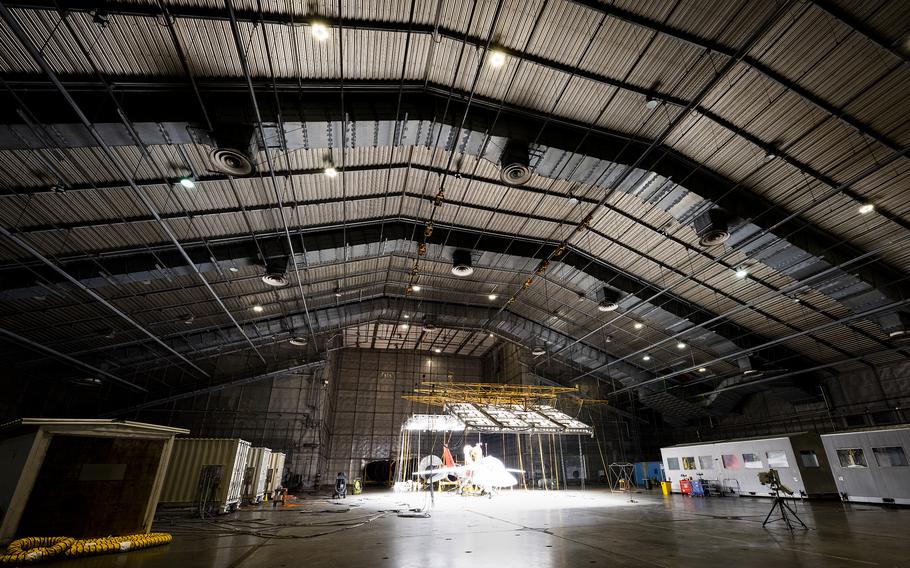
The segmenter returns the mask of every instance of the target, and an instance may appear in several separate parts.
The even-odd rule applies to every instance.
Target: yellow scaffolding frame
[[[451,403],[472,403],[498,405],[514,404],[523,406],[545,404],[553,405],[562,395],[562,400],[569,400],[582,404],[607,404],[608,400],[597,400],[565,395],[577,395],[579,387],[498,384],[494,383],[472,383],[448,381],[426,381],[421,383],[410,393],[403,395],[404,399],[420,403],[441,407]]]

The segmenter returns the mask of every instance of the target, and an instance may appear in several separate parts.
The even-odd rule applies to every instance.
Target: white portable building
[[[271,449],[263,447],[251,447],[247,458],[244,482],[243,498],[250,503],[258,503],[262,501],[264,496],[271,455]]]
[[[910,505],[910,465],[907,460],[910,455],[910,427],[903,426],[894,428],[826,434],[821,437],[834,474],[834,481],[843,501]]]
[[[270,458],[269,467],[266,480],[266,485],[265,492],[270,495],[281,485],[286,458],[286,453],[273,451]]]
[[[240,502],[241,492],[250,443],[238,438],[175,438],[170,466],[159,503],[164,506],[199,506],[207,508],[213,506],[222,513],[235,509]]]
[[[710,481],[726,495],[755,496],[771,496],[770,487],[759,483],[758,473],[772,468],[778,471],[782,483],[794,492],[793,497],[820,497],[837,493],[831,470],[819,435],[812,433],[796,433],[773,437],[751,438],[679,445],[660,449],[665,472],[674,492],[680,492],[680,480],[684,478],[700,479]]]

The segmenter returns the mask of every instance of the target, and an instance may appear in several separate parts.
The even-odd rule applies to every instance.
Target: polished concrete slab
[[[170,513],[159,517],[154,530],[173,532],[175,542],[165,547],[123,554],[46,564],[53,568],[103,568],[126,567],[157,568],[279,568],[303,566],[426,568],[431,567],[491,567],[646,566],[678,567],[733,566],[737,568],[800,566],[910,566],[910,510],[825,502],[797,503],[797,512],[810,528],[791,532],[779,524],[765,528],[760,525],[771,505],[770,500],[751,498],[691,498],[678,495],[664,497],[658,493],[612,494],[603,490],[544,492],[506,491],[492,499],[436,493],[432,503],[427,494],[397,494],[378,490],[342,500],[308,497],[278,509],[267,505],[204,521]]]

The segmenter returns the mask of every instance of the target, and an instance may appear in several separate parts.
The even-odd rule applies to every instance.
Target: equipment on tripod
[[[783,521],[788,530],[794,530],[794,525],[791,518],[800,524],[804,529],[809,529],[793,509],[787,504],[781,493],[788,495],[793,495],[793,491],[781,483],[778,471],[774,469],[770,469],[766,472],[758,472],[759,483],[770,486],[773,497],[773,501],[771,509],[762,524],[763,527],[772,522]],[[779,514],[779,518],[770,519],[776,510]]]

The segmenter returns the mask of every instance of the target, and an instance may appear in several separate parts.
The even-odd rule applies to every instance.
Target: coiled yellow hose
[[[150,533],[124,536],[95,538],[91,539],[75,539],[68,537],[29,537],[16,540],[9,545],[5,554],[0,555],[0,565],[18,565],[34,563],[53,557],[74,557],[131,551],[166,544],[172,542],[172,536],[168,533]]]

